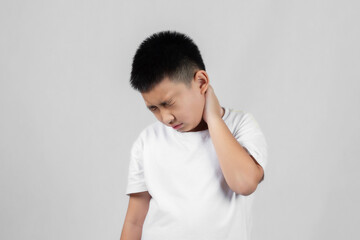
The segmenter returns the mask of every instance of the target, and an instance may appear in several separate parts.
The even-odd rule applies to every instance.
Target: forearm
[[[235,138],[230,131],[222,118],[215,118],[208,121],[208,127],[211,138],[225,179],[230,188],[237,193],[245,195],[251,194],[257,188],[256,177],[258,173],[257,165],[248,153]]]
[[[141,240],[142,230],[142,226],[136,225],[132,223],[130,223],[125,221],[125,223],[124,223],[121,235],[120,240]]]

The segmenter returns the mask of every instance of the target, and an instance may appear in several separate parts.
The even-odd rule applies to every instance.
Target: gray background
[[[222,106],[251,112],[261,127],[269,143],[269,156],[266,180],[258,186],[254,206],[253,239],[359,239],[359,179],[359,124],[360,120],[359,73],[359,1],[208,1],[125,1],[103,0],[81,1],[21,1],[1,0],[0,5],[0,168],[0,239],[119,239],[128,203],[125,193],[131,145],[142,129],[157,119],[146,109],[141,95],[130,88],[129,81],[132,57],[141,41],[152,33],[162,30],[176,30],[190,35],[200,48],[210,77],[210,81]]]

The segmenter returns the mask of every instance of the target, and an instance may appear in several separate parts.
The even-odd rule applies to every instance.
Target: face
[[[162,123],[169,127],[173,127],[181,124],[180,127],[173,129],[182,132],[193,132],[207,129],[207,123],[202,119],[205,103],[205,94],[208,84],[207,75],[205,71],[198,71],[195,75],[191,83],[191,87],[189,89],[183,82],[173,82],[168,79],[170,78],[165,78],[150,91],[145,93],[141,93],[147,107],[155,116]]]

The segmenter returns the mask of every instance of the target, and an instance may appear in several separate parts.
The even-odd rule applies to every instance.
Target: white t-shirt
[[[142,240],[249,240],[252,220],[251,208],[255,192],[247,196],[235,193],[228,186],[224,178],[208,129],[196,132],[180,132],[157,121],[144,129],[133,144],[131,151],[126,194],[147,191],[152,197],[149,204],[149,209],[143,225]],[[225,112],[222,118],[235,138],[256,160],[263,168],[265,173],[267,161],[267,144],[264,136],[257,122],[251,114],[224,107]]]

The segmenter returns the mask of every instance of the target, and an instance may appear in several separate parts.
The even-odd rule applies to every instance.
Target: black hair
[[[191,38],[184,34],[174,31],[163,31],[154,34],[145,39],[138,48],[134,56],[132,66],[130,82],[132,87],[136,90],[142,92],[148,92],[157,84],[167,77],[172,81],[185,83],[188,88],[192,79],[197,70],[205,70],[205,66],[198,48]]]

